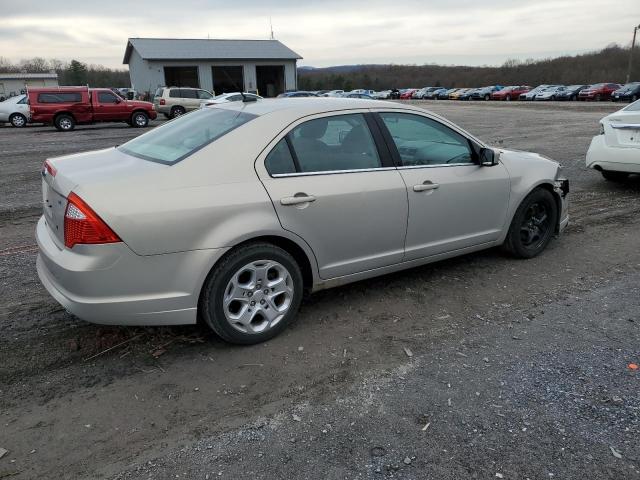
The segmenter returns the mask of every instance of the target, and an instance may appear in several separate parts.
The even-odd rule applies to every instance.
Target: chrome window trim
[[[424,168],[438,168],[447,167],[466,166],[470,166],[481,167],[477,163],[469,162],[464,163],[441,164],[427,165],[422,165],[400,166],[396,168],[399,170],[404,170]]]
[[[358,169],[340,170],[325,171],[309,172],[300,172],[281,174],[274,174],[270,176],[273,178],[293,177],[306,176],[329,175],[338,174],[343,174],[363,172],[369,172],[384,171],[397,170],[397,167],[381,167],[377,168]]]

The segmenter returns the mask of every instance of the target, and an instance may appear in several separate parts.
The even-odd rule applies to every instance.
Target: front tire
[[[27,118],[23,115],[19,113],[14,113],[9,117],[9,121],[13,127],[20,128],[22,128],[26,126],[27,122]]]
[[[630,173],[624,172],[612,171],[602,170],[601,173],[604,178],[609,181],[616,182],[621,182],[625,181],[629,177]]]
[[[57,130],[62,131],[71,131],[75,129],[76,124],[75,120],[72,115],[66,114],[60,114],[54,119],[54,124]]]
[[[236,344],[249,345],[266,341],[281,333],[294,319],[301,302],[303,293],[303,282],[301,270],[294,258],[287,251],[268,243],[250,243],[231,251],[211,272],[205,282],[200,299],[199,312],[206,324],[225,341]]]
[[[528,195],[522,202],[515,213],[504,244],[504,249],[517,258],[532,258],[540,254],[546,247],[554,234],[559,213],[555,199],[552,193],[543,188],[537,188]]]
[[[144,112],[134,112],[131,117],[129,124],[135,128],[144,128],[148,126],[149,120],[148,115]]]

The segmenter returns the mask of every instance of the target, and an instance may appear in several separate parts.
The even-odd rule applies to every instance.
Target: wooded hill
[[[626,77],[629,57],[629,48],[612,45],[600,51],[573,56],[564,56],[550,59],[521,61],[509,60],[499,67],[484,66],[476,67],[466,66],[418,65],[355,65],[321,68],[311,68],[305,67],[298,69],[299,90],[339,89],[348,90],[363,88],[377,90],[430,86],[463,87],[475,87],[491,85],[501,85],[524,84],[535,86],[541,84],[591,84],[601,82],[614,82],[623,83]],[[640,81],[640,49],[636,47],[634,52],[635,62],[631,77],[632,81]]]

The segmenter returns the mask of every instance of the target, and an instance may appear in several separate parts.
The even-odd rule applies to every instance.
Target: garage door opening
[[[200,88],[198,70],[197,65],[192,67],[164,67],[165,86],[170,87],[187,87]]]
[[[275,97],[279,94],[285,92],[284,83],[284,66],[280,65],[274,66],[268,65],[270,66],[256,66],[257,86],[259,95],[266,97]]]
[[[213,87],[216,95],[233,92],[244,91],[244,73],[243,66],[213,66],[212,69]]]

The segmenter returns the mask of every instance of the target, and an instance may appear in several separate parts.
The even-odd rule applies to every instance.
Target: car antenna
[[[256,102],[257,101],[257,97],[247,97],[244,92],[235,81],[235,80],[230,77],[226,70],[223,70],[224,73],[228,80],[240,91],[240,95],[242,96],[243,102],[244,103]]]

